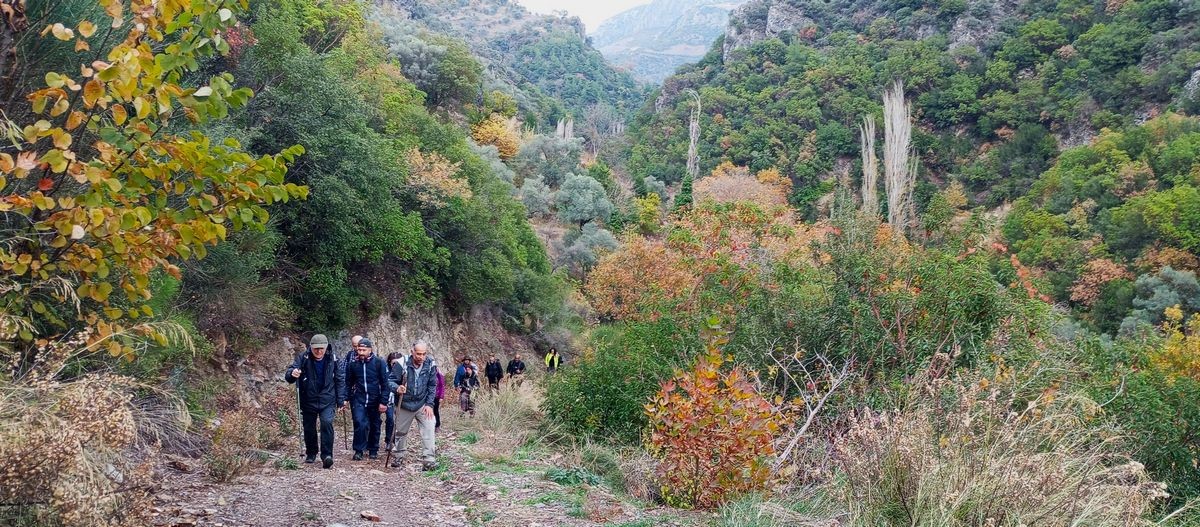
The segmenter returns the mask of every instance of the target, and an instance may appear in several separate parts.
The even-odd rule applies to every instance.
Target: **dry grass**
[[[127,378],[110,375],[94,374],[67,381],[42,379],[28,384],[0,380],[0,458],[6,461],[0,473],[0,525],[122,526],[147,525],[153,483],[150,464],[136,459],[153,459],[158,438],[186,422],[187,414],[170,410],[179,406],[136,405],[131,394],[147,388]]]
[[[921,400],[905,412],[877,414],[866,411],[855,418],[848,433],[835,443],[841,476],[836,488],[854,526],[1012,526],[1023,525],[1117,527],[1140,525],[1157,500],[1166,496],[1162,485],[1150,480],[1143,466],[1125,457],[1115,432],[1095,418],[1099,410],[1094,402],[1082,397],[1056,395],[1051,389],[1026,401],[1000,395],[983,380],[967,386],[933,383]]]
[[[473,432],[477,440],[469,447],[475,457],[484,460],[494,460],[507,459],[522,446],[540,439],[539,435],[545,418],[539,407],[544,397],[544,390],[532,379],[525,379],[518,385],[508,381],[503,382],[500,389],[494,392],[484,387],[474,394],[475,416],[463,415],[458,406],[458,392],[451,387],[447,387],[446,399],[442,403],[441,413],[444,424],[462,436]]]

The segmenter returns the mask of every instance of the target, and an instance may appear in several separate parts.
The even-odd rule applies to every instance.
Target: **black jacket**
[[[388,380],[389,372],[384,360],[373,354],[365,361],[361,361],[356,358],[346,363],[345,383],[349,401],[357,405],[366,404],[388,404]]]
[[[507,374],[510,376],[523,373],[525,371],[526,367],[525,363],[520,360],[514,359],[510,360],[507,366]]]
[[[460,389],[465,388],[469,390],[473,390],[479,387],[480,383],[477,374],[473,373],[464,376],[459,386]]]
[[[411,356],[404,358],[402,363],[391,368],[388,388],[393,394],[400,385],[406,385],[406,392],[400,401],[399,406],[403,409],[409,411],[418,411],[424,406],[433,407],[436,396],[437,377],[436,372],[437,365],[431,358],[427,358],[419,369],[421,373],[417,375],[418,368],[414,368],[411,362]]]
[[[297,355],[293,363],[285,372],[285,380],[289,383],[296,383],[302,409],[312,412],[318,412],[332,405],[341,405],[346,399],[346,389],[344,379],[344,371],[335,354],[327,350],[322,360],[325,362],[324,379],[317,379],[315,360],[311,355],[311,351],[307,351]],[[293,378],[292,374],[293,370],[301,370],[300,378]]]
[[[503,370],[500,362],[497,360],[488,362],[485,367],[485,374],[489,381],[495,382],[503,377]]]

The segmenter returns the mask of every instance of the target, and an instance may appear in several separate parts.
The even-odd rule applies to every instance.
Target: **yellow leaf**
[[[90,38],[94,34],[96,30],[96,26],[91,22],[86,20],[79,23],[77,27],[80,34],[85,38]]]
[[[82,112],[77,110],[72,112],[69,116],[65,125],[66,130],[72,130],[76,128],[83,123],[86,118],[85,114]]]
[[[6,174],[11,172],[15,169],[15,164],[14,160],[10,154],[6,153],[0,153],[0,171]]]
[[[50,31],[54,36],[56,38],[63,41],[68,41],[74,38],[74,32],[60,23],[57,23],[52,26]]]
[[[127,113],[122,104],[116,103],[111,108],[112,113],[115,124],[119,126],[124,124],[127,118]]]
[[[72,142],[72,135],[60,129],[55,129],[52,135],[52,140],[55,147],[62,150],[67,150],[70,146]]]
[[[134,108],[138,119],[145,119],[149,115],[151,107],[141,96],[133,99]]]
[[[103,84],[97,79],[93,78],[86,83],[84,87],[83,94],[85,106],[89,108],[93,107],[96,103],[104,94]]]

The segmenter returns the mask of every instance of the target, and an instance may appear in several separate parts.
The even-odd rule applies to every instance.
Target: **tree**
[[[563,222],[576,223],[582,228],[584,224],[594,221],[607,221],[612,212],[613,208],[602,185],[590,177],[584,176],[577,176],[572,174],[567,176],[562,185],[555,195],[555,200],[559,217]]]
[[[550,136],[540,135],[533,137],[523,145],[512,163],[515,171],[524,178],[539,176],[543,178],[546,184],[555,187],[561,184],[567,175],[573,173],[577,170],[582,149],[582,142],[578,139],[563,139]]]
[[[538,177],[526,178],[519,192],[520,199],[525,206],[530,216],[539,216],[544,217],[549,215],[552,209],[552,203],[554,195],[553,191],[545,184],[540,176]]]
[[[492,113],[490,116],[472,127],[471,134],[476,143],[483,145],[495,146],[502,160],[508,160],[516,156],[520,148],[520,144],[517,133],[514,129],[515,123],[497,113]]]
[[[617,249],[619,245],[612,233],[593,222],[590,222],[583,226],[573,240],[563,240],[568,243],[562,252],[562,258],[570,273],[577,277],[582,276],[589,270],[596,265],[601,253]]]
[[[186,84],[203,59],[229,50],[221,33],[235,24],[231,10],[218,4],[157,4],[132,12],[126,22],[123,3],[102,1],[106,14],[120,22],[111,30],[122,38],[95,38],[97,27],[111,27],[110,21],[81,20],[72,28],[58,22],[47,28],[48,38],[75,42],[76,53],[116,40],[106,60],[86,61],[69,70],[45,72],[43,87],[27,95],[33,112],[28,123],[6,123],[21,132],[0,156],[0,187],[8,195],[0,205],[7,241],[0,248],[0,263],[7,272],[0,289],[3,295],[4,359],[20,374],[34,366],[38,348],[63,335],[85,335],[83,348],[92,352],[103,346],[112,356],[133,357],[138,336],[157,336],[149,326],[128,327],[152,316],[150,274],[160,269],[180,278],[176,261],[202,257],[231,230],[262,229],[269,217],[264,205],[307,196],[307,189],[284,181],[285,166],[303,151],[298,146],[257,158],[245,152],[234,138],[218,143],[200,133],[176,134],[180,116],[201,123],[226,117],[231,109],[244,106],[252,94],[248,88],[234,88],[231,74],[214,75],[198,86]],[[120,289],[123,301],[111,296]]]

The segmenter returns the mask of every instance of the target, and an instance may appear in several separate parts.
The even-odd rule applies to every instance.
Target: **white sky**
[[[550,13],[554,11],[565,10],[571,15],[578,16],[584,23],[588,32],[593,32],[602,22],[610,17],[635,6],[649,3],[650,0],[516,0],[516,2],[534,12],[541,13]]]

